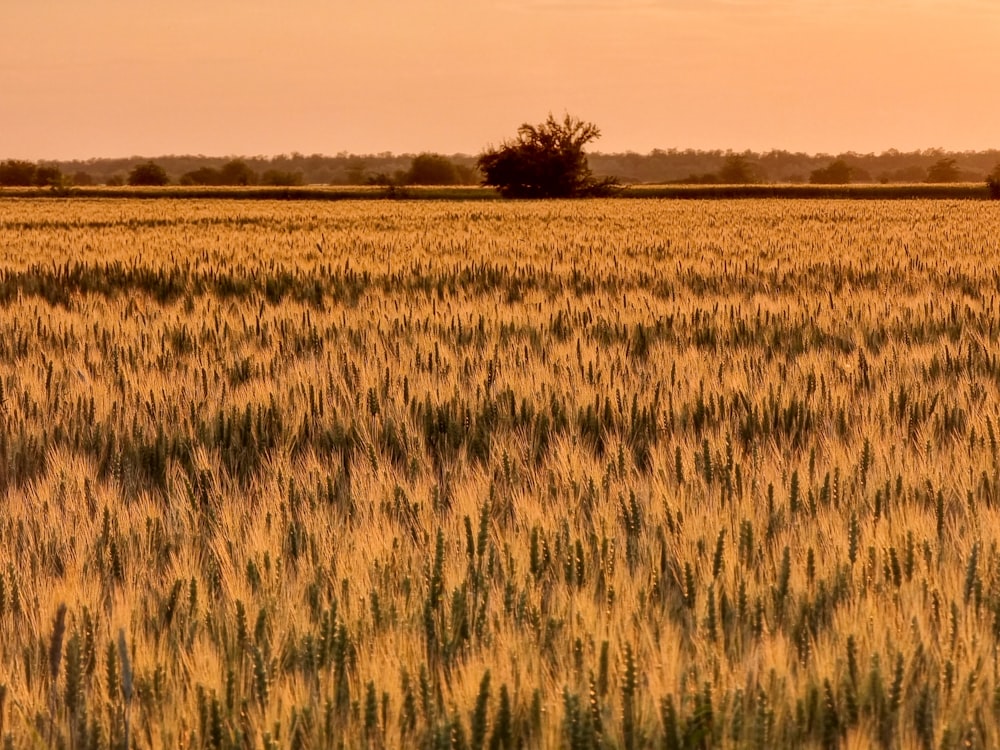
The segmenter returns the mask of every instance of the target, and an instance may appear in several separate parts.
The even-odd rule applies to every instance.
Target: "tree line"
[[[777,150],[766,152],[745,151],[657,149],[647,153],[587,153],[588,168],[596,180],[612,177],[624,184],[686,184],[811,183],[822,184],[869,183],[982,182],[1000,163],[1000,150],[972,152],[950,152],[938,149],[908,152],[891,150],[876,154],[809,154]],[[483,176],[475,155],[398,154],[385,153],[362,155],[342,153],[333,156],[294,154],[269,157],[224,158],[199,156],[164,156],[155,158],[170,184],[203,185],[278,185],[323,184],[336,185],[479,184]],[[119,185],[128,183],[136,168],[149,162],[148,158],[130,158],[32,162],[12,160],[0,161],[0,186]]]
[[[119,186],[123,185],[148,186],[176,184],[186,186],[295,186],[307,184],[404,186],[409,185],[478,185],[481,179],[473,157],[424,153],[413,156],[384,154],[373,156],[340,155],[335,157],[294,155],[269,158],[257,157],[226,159],[196,156],[165,156],[154,160],[137,158],[58,162],[36,162],[10,159],[0,162],[0,187],[57,187],[102,185]]]

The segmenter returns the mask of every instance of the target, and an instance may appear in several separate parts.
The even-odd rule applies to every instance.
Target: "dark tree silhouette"
[[[926,182],[931,183],[949,183],[958,182],[961,176],[955,158],[943,158],[936,162],[928,169]]]
[[[810,174],[810,183],[815,184],[849,184],[852,180],[854,170],[842,159],[837,159],[824,168],[813,170]]]
[[[729,155],[719,173],[719,181],[724,184],[748,184],[757,182],[753,166],[747,160],[743,155],[737,154]]]
[[[38,165],[35,172],[34,184],[39,187],[44,187],[57,186],[61,185],[63,178],[61,171],[58,167],[50,165]]]
[[[437,154],[423,153],[414,158],[405,177],[406,184],[417,185],[456,185],[459,181],[459,177],[455,166],[450,159]]]
[[[592,175],[583,148],[601,135],[596,124],[585,122],[567,114],[561,123],[550,114],[546,121],[538,125],[522,124],[515,139],[504,142],[500,148],[490,148],[479,156],[477,164],[483,176],[483,184],[497,188],[502,196],[516,198],[559,198],[606,194],[617,188],[617,182],[611,178],[599,180]]]
[[[182,174],[179,180],[180,184],[184,186],[190,186],[194,185],[201,186],[214,186],[222,184],[219,170],[211,167],[202,167]]]
[[[256,184],[257,180],[257,174],[248,166],[246,162],[240,159],[236,159],[228,162],[219,169],[221,184],[226,185],[247,186]]]
[[[0,186],[13,187],[28,187],[35,185],[36,169],[36,165],[30,161],[8,160],[0,163]]]
[[[217,186],[246,186],[256,184],[258,178],[256,173],[249,167],[245,161],[237,159],[228,162],[218,169],[206,166],[184,173],[180,179],[180,185]]]
[[[151,161],[140,164],[134,167],[129,174],[127,181],[130,186],[163,186],[169,184],[169,179],[165,170],[159,165]]]
[[[260,178],[259,184],[266,186],[275,186],[284,187],[301,186],[303,183],[303,173],[296,171],[288,171],[276,169],[271,169],[264,171]]]

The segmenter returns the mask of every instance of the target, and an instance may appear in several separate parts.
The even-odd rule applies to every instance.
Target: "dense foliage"
[[[130,186],[139,187],[148,187],[163,186],[169,184],[169,178],[164,168],[152,161],[150,161],[136,165],[129,174],[127,182]]]
[[[2,200],[0,216],[0,727],[4,746],[81,748],[484,747],[986,748],[1000,746],[1000,679],[992,666],[1000,641],[1000,328],[996,325],[1000,206],[987,202],[830,202],[281,203]]]
[[[917,183],[927,181],[930,168],[943,159],[955,159],[960,181],[981,183],[1000,158],[1000,151],[948,152],[938,149],[908,152],[893,150],[869,154],[850,152],[835,155],[782,151],[732,153],[724,150],[671,149],[653,149],[647,153],[588,153],[588,164],[596,177],[613,176],[628,184],[642,183],[701,182],[719,183],[721,172],[731,157],[740,156],[751,168],[756,179],[765,183],[807,183],[812,172],[840,159],[852,169],[852,183]],[[362,185],[406,175],[416,155],[411,154],[337,154],[333,155],[292,153],[269,157],[247,156],[241,158],[252,171],[261,176],[268,172],[298,176],[298,184]],[[129,171],[145,158],[132,157],[50,162],[80,185],[79,177],[101,185],[119,179],[123,182]],[[158,156],[155,161],[164,166],[173,181],[178,182],[184,174],[204,168],[218,170],[232,159],[224,157],[187,156]],[[475,183],[475,155],[451,154],[445,157],[454,164],[464,184]]]
[[[815,184],[847,184],[851,182],[853,177],[853,171],[849,165],[842,159],[837,159],[825,167],[813,171],[810,175],[810,183]]]
[[[36,164],[30,161],[8,160],[0,163],[0,187],[43,187],[60,186],[63,176],[58,166],[42,163]]]
[[[503,197],[518,198],[567,198],[608,193],[614,184],[614,180],[597,180],[590,171],[584,149],[586,145],[600,136],[599,127],[568,115],[560,122],[551,113],[546,121],[538,125],[522,124],[515,139],[505,142],[498,148],[489,148],[478,157],[477,165],[483,176],[482,184],[496,188]]]

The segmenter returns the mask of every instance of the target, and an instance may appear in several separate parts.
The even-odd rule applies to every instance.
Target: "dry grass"
[[[993,747],[1000,743],[998,449],[1000,205],[963,202],[634,202],[488,204],[24,201],[0,202],[0,734],[14,747],[556,747]]]

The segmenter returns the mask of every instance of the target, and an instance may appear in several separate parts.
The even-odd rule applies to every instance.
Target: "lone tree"
[[[129,174],[127,181],[130,186],[163,186],[169,184],[169,179],[165,170],[159,165],[151,161],[136,165]]]
[[[522,124],[515,139],[505,142],[498,148],[489,148],[478,157],[477,165],[483,176],[482,184],[495,187],[503,197],[522,198],[562,198],[601,195],[611,193],[618,185],[614,178],[596,179],[591,172],[583,148],[601,135],[595,124],[582,121],[567,114],[560,123],[551,113],[546,121],[538,125]]]

